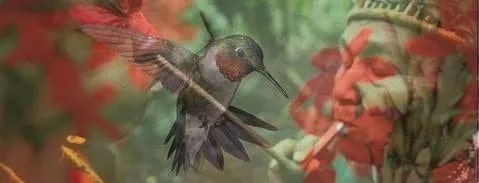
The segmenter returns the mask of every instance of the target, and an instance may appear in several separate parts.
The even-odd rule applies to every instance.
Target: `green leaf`
[[[390,145],[391,143],[392,148],[397,154],[400,157],[404,157],[406,154],[406,150],[405,152],[406,146],[404,138],[404,126],[402,122],[398,122],[396,123],[395,124],[393,130],[390,136],[391,140]]]
[[[415,162],[417,164],[428,164],[430,162],[431,158],[431,152],[429,148],[424,148],[424,149],[420,151],[420,152],[417,156]]]
[[[446,163],[452,159],[458,152],[464,151],[470,148],[470,143],[468,142],[473,136],[477,131],[477,123],[473,122],[468,122],[470,123],[462,123],[456,124],[452,132],[447,138],[445,137],[442,138],[442,142],[441,146],[442,151],[440,156],[439,165]]]
[[[394,171],[394,183],[401,183],[405,182],[404,177],[403,179],[404,174],[406,171],[407,170],[403,167],[400,167]]]
[[[423,125],[421,116],[423,115],[424,109],[423,105],[420,101],[416,100],[415,100],[411,102],[409,106],[408,113],[405,118],[407,126],[406,130],[410,133],[414,134],[415,136],[416,137],[420,135],[419,133],[418,135],[420,128],[421,130],[422,123]]]
[[[408,176],[406,180],[407,183],[420,183],[424,182],[422,180],[419,176],[416,171],[411,171]]]
[[[5,30],[4,29],[1,33],[0,31],[0,62],[1,64],[5,56],[16,48],[17,44],[17,36],[16,29],[12,28],[9,28]]]
[[[292,159],[297,162],[301,162],[307,156],[311,149],[314,145],[318,139],[318,137],[313,135],[306,135],[306,136],[295,143],[295,147],[294,152],[292,156]]]
[[[465,59],[459,54],[454,54],[446,58],[442,68],[442,71],[438,78],[437,90],[436,97],[436,104],[432,116],[432,121],[434,124],[439,126],[444,124],[452,118],[457,111],[453,111],[452,109],[460,99],[463,95],[464,91],[466,87],[469,82],[469,74],[466,66],[465,65]]]
[[[396,75],[374,82],[387,90],[388,95],[391,99],[394,105],[400,112],[404,114],[406,111],[409,99],[409,96],[408,87],[403,77],[399,75]]]
[[[425,148],[419,152],[416,158],[415,162],[416,166],[416,170],[420,172],[417,172],[421,174],[421,175],[425,175],[427,172],[429,168],[431,160],[431,152],[429,148]]]
[[[443,153],[440,160],[438,164],[438,166],[442,165],[448,162],[459,152],[466,150],[470,147],[470,145],[469,143],[465,141],[459,142],[454,141],[453,143],[452,141],[448,147],[449,148],[444,149]]]
[[[327,102],[326,100],[321,108],[321,114],[326,115],[324,116],[331,117],[332,119],[333,115],[332,117],[333,111],[333,104],[332,100],[327,100]]]
[[[92,50],[90,49],[91,45],[91,41],[83,34],[79,32],[58,31],[60,32],[56,34],[55,35],[59,41],[60,46],[59,47],[60,50],[71,59],[75,63],[79,65],[84,63],[88,58],[90,55]]]
[[[377,108],[387,108],[390,106],[387,102],[387,92],[385,88],[375,86],[373,83],[358,83],[357,86],[359,92],[361,96],[362,101],[362,105],[367,109],[379,107]]]
[[[456,125],[454,129],[453,136],[455,138],[464,140],[471,139],[476,132],[477,134],[478,124],[476,121],[465,121],[457,124]]]
[[[393,164],[393,160],[386,155],[384,163],[381,168],[381,182],[393,182],[394,178],[394,173],[393,168],[394,170]],[[390,146],[388,145],[385,152],[388,153],[389,153]]]
[[[295,144],[298,142],[292,139],[288,138],[286,139],[285,139],[276,144],[271,150],[278,152],[288,158],[291,158],[293,154],[295,149]]]
[[[42,79],[41,74],[37,68],[30,65],[23,65],[25,66],[18,67],[14,69],[6,69],[1,72],[3,76],[5,88],[1,88],[3,95],[2,105],[7,107],[3,108],[3,120],[2,127],[0,132],[1,136],[13,132],[13,130],[19,130],[19,127],[29,122],[24,119],[26,111],[29,110],[36,100],[39,94],[39,88],[42,83]]]

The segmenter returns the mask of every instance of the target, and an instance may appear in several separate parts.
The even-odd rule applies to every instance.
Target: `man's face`
[[[352,123],[367,110],[367,115],[379,115],[391,120],[399,112],[404,112],[407,101],[409,97],[406,82],[403,76],[407,66],[408,60],[402,51],[402,43],[407,39],[407,35],[411,35],[412,33],[384,22],[364,22],[359,21],[350,23],[343,34],[342,39],[341,53],[342,57],[342,64],[336,75],[335,84],[333,91],[333,108],[334,118],[339,121],[354,124]]]
[[[338,143],[341,153],[350,160],[361,163],[378,165],[382,164],[384,148],[389,141],[389,135],[392,131],[394,123],[401,113],[405,112],[409,97],[408,86],[404,77],[408,71],[409,57],[405,56],[402,45],[413,33],[385,22],[373,21],[357,21],[349,23],[342,36],[341,55],[342,63],[335,77],[333,92],[333,116],[335,120],[342,122],[346,125],[346,132]]]

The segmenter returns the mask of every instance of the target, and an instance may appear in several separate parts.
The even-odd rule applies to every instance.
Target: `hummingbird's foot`
[[[203,123],[201,124],[200,128],[204,128],[207,129],[208,127],[208,122],[206,116],[202,115],[199,115],[198,119]]]

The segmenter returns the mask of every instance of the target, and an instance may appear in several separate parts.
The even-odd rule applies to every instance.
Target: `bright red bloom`
[[[477,169],[470,166],[465,160],[461,161],[457,161],[451,162],[441,166],[440,167],[433,170],[432,175],[433,181],[436,183],[450,183],[454,182],[455,183],[475,183],[479,180],[478,179]]]
[[[113,26],[130,29],[137,32],[158,37],[164,37],[176,39],[191,39],[193,36],[193,30],[185,24],[179,23],[177,16],[187,8],[190,3],[187,1],[154,1],[160,3],[161,7],[150,3],[149,1],[139,0],[120,0],[110,4],[101,4],[81,3],[72,7],[69,12],[75,22],[80,25],[87,24],[96,24]],[[140,90],[144,90],[148,85],[151,80],[147,74],[135,68],[132,64],[127,64],[128,72],[136,89]],[[98,42],[95,42],[94,48],[95,52],[110,52],[101,46],[97,46]],[[143,12],[145,12],[152,17],[161,17],[158,19],[154,19],[153,23],[156,23],[156,27],[146,18]],[[95,67],[103,64],[101,61],[93,60],[89,65]],[[148,10],[143,8],[142,4],[149,4]]]
[[[69,178],[69,183],[94,183],[95,181],[89,174],[80,170],[71,170],[69,174],[70,174]]]
[[[74,6],[70,9],[70,14],[74,21],[80,25],[85,24],[94,24],[107,25],[119,27],[126,28],[146,34],[151,35],[157,35],[157,31],[155,29],[148,21],[140,10],[144,0],[119,0],[121,1],[116,1],[109,6],[106,5],[102,6],[97,5],[88,3],[78,4]]]
[[[477,28],[478,24],[476,15],[478,8],[478,0],[468,0],[464,1],[456,0],[439,0],[437,1],[441,22],[441,27],[454,33],[465,41],[463,42],[448,39],[434,32],[427,32],[413,39],[406,43],[406,50],[409,54],[421,56],[432,59],[436,63],[426,67],[436,67],[440,64],[442,59],[447,56],[457,52],[461,53],[465,56],[468,68],[471,74],[472,78],[463,96],[458,105],[463,111],[455,117],[455,122],[468,121],[473,121],[477,116],[477,105],[478,101],[477,90],[477,81],[478,73],[477,69],[478,61],[477,57],[478,53],[478,45]],[[432,83],[436,83],[438,71],[438,69],[433,69],[429,71],[426,69],[425,77]]]
[[[150,0],[145,2],[145,5],[142,11],[149,21],[156,29],[159,37],[162,37],[177,41],[184,40],[190,40],[194,38],[195,34],[194,28],[187,24],[183,22],[178,21],[178,16],[192,5],[192,0],[158,0],[152,1]]]
[[[142,0],[121,0],[109,5],[99,6],[98,4],[82,3],[76,5],[70,8],[69,12],[75,23],[82,25],[85,24],[94,24],[107,25],[130,29],[147,35],[158,36],[157,31],[149,22],[140,10],[145,2]],[[128,72],[136,89],[140,90],[144,90],[150,81],[150,80],[147,74],[136,69],[132,64],[127,64]],[[106,53],[110,51],[100,45],[102,44],[95,41],[95,45],[93,49],[95,52]],[[92,60],[90,65],[94,67],[105,64],[97,60]]]
[[[11,68],[23,65],[33,65],[45,70],[45,82],[49,95],[50,101],[71,117],[79,133],[85,135],[93,125],[100,128],[108,137],[114,139],[120,136],[120,130],[100,114],[100,110],[102,106],[106,102],[113,99],[114,95],[105,98],[105,96],[115,93],[113,88],[103,89],[110,87],[106,85],[100,86],[99,90],[95,91],[91,94],[87,93],[82,82],[82,71],[73,62],[57,49],[59,43],[51,39],[51,35],[60,30],[64,24],[69,20],[66,11],[59,10],[52,13],[48,13],[31,11],[26,11],[24,7],[18,4],[7,1],[4,6],[0,7],[0,32],[7,28],[14,28],[17,32],[17,47],[7,55],[2,66],[6,68]],[[94,51],[90,57],[91,60],[110,59],[109,54],[102,54]]]
[[[305,182],[335,182],[334,169],[332,169],[330,164],[333,159],[336,152],[342,153],[350,162],[357,164],[378,165],[382,164],[384,148],[388,142],[388,137],[393,127],[393,123],[386,118],[385,111],[389,111],[389,109],[380,109],[372,108],[365,111],[356,119],[356,111],[360,101],[359,96],[354,89],[357,82],[370,83],[397,74],[395,67],[380,57],[374,56],[361,59],[360,55],[367,47],[369,39],[372,34],[372,29],[365,28],[359,31],[357,35],[352,38],[350,42],[344,45],[340,53],[335,49],[330,49],[322,50],[316,58],[319,62],[314,63],[322,72],[309,81],[292,104],[290,108],[292,116],[302,129],[308,132],[319,136],[323,135],[324,131],[335,121],[323,115],[320,113],[323,103],[334,96],[333,107],[333,113],[335,120],[340,120],[346,125],[347,131],[346,136],[339,136],[333,149],[326,152],[324,148],[318,155],[310,155],[302,164],[307,174]],[[315,97],[314,105],[307,111],[299,107],[311,96]],[[364,175],[369,166],[356,166],[359,175]],[[326,69],[326,63],[333,63],[334,69],[329,72]],[[342,60],[342,64],[336,74],[339,58]]]
[[[318,68],[321,71],[311,79],[307,81],[306,85],[300,90],[298,96],[295,98],[290,107],[290,112],[294,120],[301,128],[307,132],[318,136],[331,125],[332,119],[320,113],[325,102],[330,99],[334,82],[334,76],[340,64],[340,54],[338,49],[334,48],[325,48],[313,57],[312,64]],[[312,106],[305,110],[302,106],[309,98],[313,98],[314,102]]]

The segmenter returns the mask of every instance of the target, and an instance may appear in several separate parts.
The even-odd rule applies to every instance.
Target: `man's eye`
[[[240,48],[236,48],[235,51],[237,55],[237,56],[242,57],[246,56],[245,55],[244,51]]]
[[[390,76],[396,74],[396,69],[393,65],[389,63],[385,60],[375,57],[377,58],[373,58],[370,60],[371,66],[373,73],[377,75],[378,76],[383,77]]]

